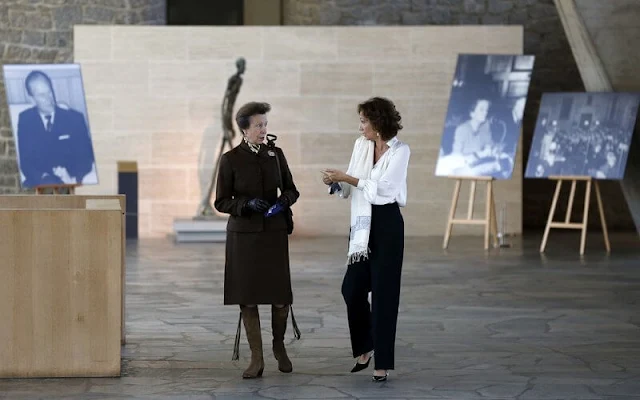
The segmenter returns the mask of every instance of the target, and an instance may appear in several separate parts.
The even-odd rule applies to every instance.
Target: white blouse
[[[386,142],[389,148],[380,158],[371,171],[368,179],[359,179],[357,189],[362,190],[367,201],[374,205],[382,205],[397,202],[400,207],[406,206],[407,202],[407,177],[408,165],[410,157],[410,147],[395,137]],[[344,190],[339,193],[342,197]],[[340,185],[349,185],[344,182]]]

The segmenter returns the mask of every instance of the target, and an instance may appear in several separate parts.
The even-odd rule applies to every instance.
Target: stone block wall
[[[524,44],[525,52],[537,56],[524,123],[524,156],[526,161],[541,94],[545,91],[580,91],[584,89],[554,4],[552,0],[334,0],[328,1],[306,0],[283,0],[283,24],[288,25],[398,25],[523,24],[525,29]],[[72,29],[73,24],[165,24],[165,0],[3,0],[0,4],[0,63],[47,62],[71,61]],[[10,131],[4,89],[0,79],[0,193],[11,193],[19,191],[15,149]],[[545,224],[554,184],[543,180],[524,180],[523,225],[525,229],[540,229]],[[607,185],[607,216],[611,229],[633,229],[633,224],[619,186],[615,183]]]
[[[78,24],[87,24],[164,25],[166,21],[165,0],[1,0],[0,5],[0,64],[45,63],[61,63],[73,61],[73,25]],[[0,69],[0,193],[15,193],[20,191],[14,141],[12,137],[1,68]]]
[[[455,181],[434,176],[435,167],[457,54],[475,51],[511,54],[522,52],[522,28],[518,26],[502,27],[467,26],[305,27],[131,27],[102,27],[77,25],[74,30],[74,59],[82,65],[100,184],[79,188],[77,193],[99,195],[112,193],[117,189],[116,171],[118,160],[137,161],[140,191],[138,216],[140,237],[165,237],[173,232],[173,219],[193,217],[210,179],[221,132],[220,106],[228,77],[236,72],[235,61],[238,56],[246,57],[246,70],[236,106],[252,100],[268,101],[273,106],[269,116],[269,131],[277,135],[301,195],[293,210],[296,223],[296,235],[315,236],[342,234],[348,230],[349,203],[328,195],[319,171],[328,167],[346,169],[357,132],[358,121],[356,104],[375,94],[393,98],[403,115],[402,140],[411,146],[412,161],[408,173],[410,203],[403,211],[407,236],[441,235],[446,225]],[[496,184],[496,195],[505,205],[510,216],[507,222],[509,232],[521,233],[522,156],[516,155],[514,179]],[[476,202],[476,218],[484,211],[484,185],[479,185]],[[469,190],[466,184],[458,206],[458,216],[467,211]],[[483,234],[479,227],[456,226],[454,234]],[[386,57],[367,58],[369,46],[378,46],[385,51]]]

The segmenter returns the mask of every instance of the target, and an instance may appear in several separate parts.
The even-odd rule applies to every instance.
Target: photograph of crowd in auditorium
[[[623,178],[640,102],[640,93],[548,93],[543,95],[526,170],[525,178],[543,178],[551,176],[590,176],[597,179],[619,180]]]
[[[436,176],[485,177],[492,177],[496,179],[510,179],[513,172],[531,74],[534,64],[534,56],[524,55],[477,55],[463,54],[459,56],[452,84],[451,94],[444,126],[440,150],[435,172]]]

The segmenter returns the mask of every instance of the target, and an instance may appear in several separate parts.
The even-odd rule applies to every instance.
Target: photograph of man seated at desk
[[[639,93],[547,93],[543,95],[525,174],[526,178],[546,178],[552,176],[590,176],[597,179],[623,180],[630,146],[635,126],[640,99]]]
[[[458,60],[436,168],[435,176],[482,177],[492,177],[496,179],[510,179],[513,172],[532,68],[534,60],[533,56],[512,55],[461,55]]]
[[[88,120],[80,67],[76,63],[62,65],[4,65],[4,75],[7,98],[16,147],[17,159],[21,177],[21,187],[26,188],[72,185],[98,185],[98,177]]]

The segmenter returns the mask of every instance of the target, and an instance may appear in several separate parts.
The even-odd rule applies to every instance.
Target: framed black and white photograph
[[[533,139],[525,173],[525,178],[546,178],[552,176],[588,176],[598,179],[619,180],[623,179],[630,146],[640,103],[640,93],[591,92],[589,93],[544,93],[542,98]]]
[[[513,172],[522,123],[535,57],[531,55],[498,55],[460,54],[458,58],[442,135],[442,139],[435,172],[436,176],[483,177],[492,177],[496,179],[510,179]]]
[[[3,65],[4,81],[13,134],[16,146],[17,159],[23,188],[70,185],[98,185],[98,176],[92,142],[80,65],[76,64],[18,64],[20,65]]]

